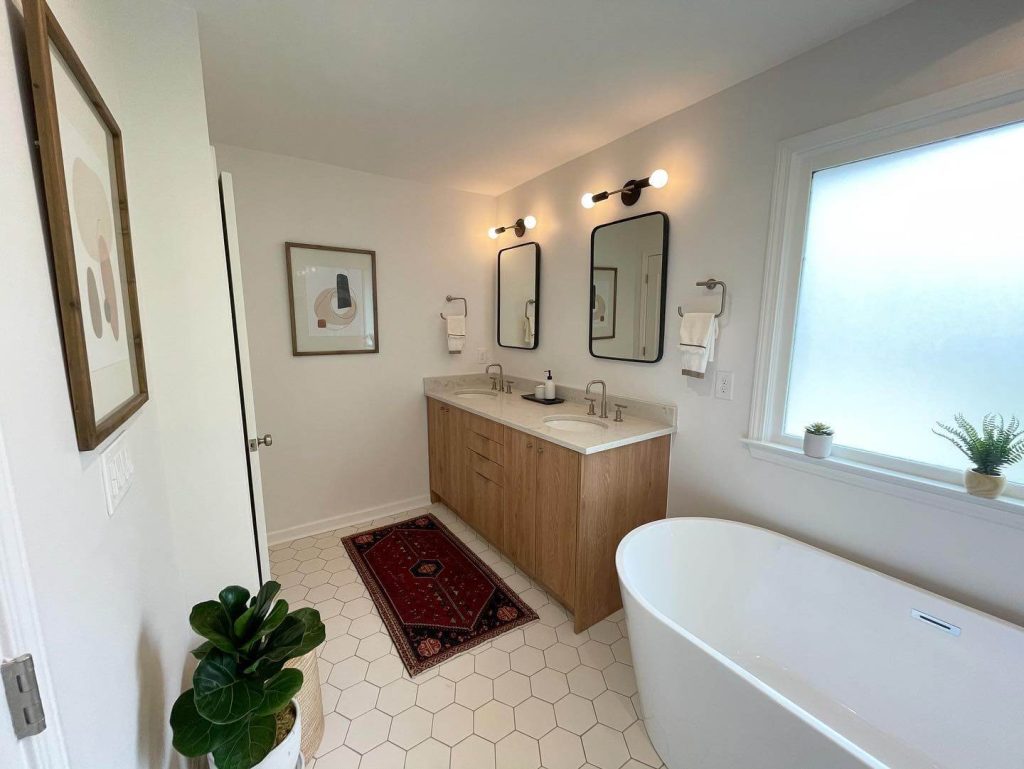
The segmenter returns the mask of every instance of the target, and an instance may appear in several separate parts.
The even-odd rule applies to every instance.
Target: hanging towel
[[[466,335],[466,320],[465,316],[449,316],[446,318],[447,328],[447,336],[448,352],[451,354],[459,354],[463,351]]]
[[[528,316],[524,316],[523,321],[523,338],[525,343],[529,345],[533,344],[535,336],[535,318]]]
[[[698,378],[704,378],[707,364],[714,360],[715,344],[718,333],[718,320],[713,313],[686,313],[681,321],[679,347],[682,360],[682,375]]]

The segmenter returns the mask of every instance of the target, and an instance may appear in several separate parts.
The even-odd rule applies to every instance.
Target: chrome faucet
[[[608,419],[607,396],[607,390],[606,383],[602,380],[591,380],[586,387],[586,394],[589,395],[591,391],[591,387],[596,384],[600,385],[602,389],[601,398],[601,407],[600,418],[604,419]]]
[[[491,389],[500,392],[504,392],[504,382],[503,369],[501,364],[495,363],[487,365],[485,373],[489,375],[492,368],[497,367],[498,371],[498,378],[491,376]]]

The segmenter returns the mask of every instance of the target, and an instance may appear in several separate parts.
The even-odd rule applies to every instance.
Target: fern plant
[[[1007,425],[1001,415],[987,414],[983,419],[980,432],[961,413],[954,414],[955,426],[937,423],[939,430],[933,429],[933,432],[951,443],[969,459],[975,472],[991,476],[1000,476],[1002,467],[1024,460],[1024,431],[1019,420],[1013,416]]]
[[[193,688],[183,693],[173,705],[170,717],[174,747],[185,756],[196,757],[212,753],[218,769],[250,769],[260,763],[277,743],[278,722],[285,719],[291,700],[303,684],[302,671],[284,667],[286,661],[306,654],[325,640],[325,628],[317,610],[305,607],[289,613],[287,601],[274,599],[281,585],[269,580],[252,599],[245,588],[231,585],[220,592],[219,599],[195,604],[189,617],[193,630],[208,640],[191,652],[200,662],[193,676]]]
[[[806,432],[813,435],[831,436],[834,432],[832,427],[827,424],[820,422],[815,422],[805,427]]]

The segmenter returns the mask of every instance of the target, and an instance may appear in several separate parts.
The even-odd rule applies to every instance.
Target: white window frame
[[[946,507],[976,513],[978,505],[996,513],[1005,521],[1024,528],[1024,484],[1009,484],[1003,499],[990,501],[967,496],[962,487],[962,473],[946,468],[836,445],[830,460],[810,460],[801,455],[799,438],[785,435],[783,424],[791,364],[812,177],[815,171],[1024,120],[1024,70],[1013,70],[799,136],[779,144],[773,192],[753,393],[747,445],[754,456],[823,475],[925,501],[941,500]]]

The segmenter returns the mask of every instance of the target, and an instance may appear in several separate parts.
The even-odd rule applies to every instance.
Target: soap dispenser
[[[553,400],[556,396],[556,388],[552,376],[552,370],[546,370],[547,377],[544,383],[545,393],[545,400]]]

